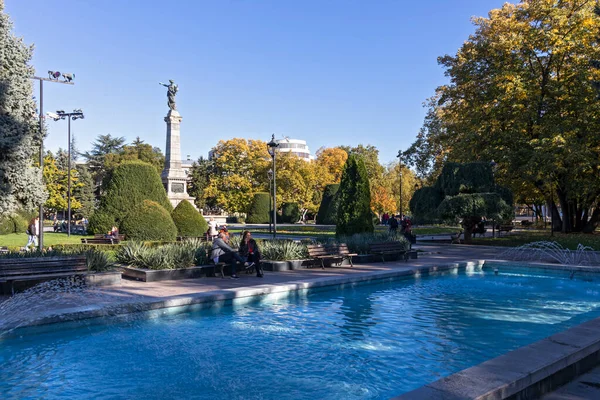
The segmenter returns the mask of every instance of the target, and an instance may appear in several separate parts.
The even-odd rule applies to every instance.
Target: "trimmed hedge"
[[[340,185],[338,184],[328,184],[325,188],[322,200],[316,218],[316,224],[322,224],[333,225],[336,223],[337,213],[338,199],[336,196],[338,192]]]
[[[120,233],[125,234],[128,240],[158,240],[175,241],[177,234],[177,228],[168,211],[159,204],[153,201],[148,200],[144,200],[141,206],[128,213],[121,224]]]
[[[248,214],[246,219],[246,223],[269,223],[270,205],[270,196],[268,193],[260,192],[254,195],[252,202],[249,208]]]
[[[116,224],[115,217],[99,210],[94,212],[90,218],[89,223],[87,228],[87,232],[91,234],[105,234],[111,230]]]
[[[168,198],[160,177],[155,167],[148,163],[137,160],[123,162],[113,169],[107,176],[103,184],[105,193],[100,202],[99,211],[108,215],[113,216],[120,228],[124,220],[125,216],[141,206],[143,201],[148,200],[155,202],[162,206],[169,214],[174,210]]]
[[[189,201],[183,200],[176,207],[171,214],[173,220],[177,229],[177,236],[194,237],[199,237],[204,235],[208,229],[208,225],[205,219],[193,206]]]
[[[295,223],[299,221],[301,214],[299,208],[298,203],[284,203],[282,206],[282,212],[281,221],[284,223]]]

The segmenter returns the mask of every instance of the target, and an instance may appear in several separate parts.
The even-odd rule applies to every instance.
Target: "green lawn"
[[[60,244],[81,244],[81,238],[93,238],[93,236],[71,235],[69,238],[66,233],[62,233],[44,232],[44,247]],[[24,233],[13,233],[15,234],[0,235],[0,246],[9,247],[22,247],[26,245],[29,237]]]
[[[549,231],[537,230],[529,230],[509,234],[494,238],[473,238],[472,244],[479,245],[487,245],[513,247],[517,247],[529,243],[539,241],[555,241],[565,248],[575,250],[579,244],[590,247],[596,250],[600,250],[600,234],[577,234],[579,233],[564,234],[555,232],[552,238]]]

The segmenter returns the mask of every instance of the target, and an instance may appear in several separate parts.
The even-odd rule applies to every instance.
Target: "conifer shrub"
[[[10,217],[6,216],[1,216],[0,219],[0,235],[4,235],[14,233],[15,231],[15,227],[14,222]]]
[[[283,223],[295,223],[299,221],[301,215],[299,208],[298,203],[284,203],[282,206],[282,215],[281,219]]]
[[[338,184],[330,184],[325,187],[323,196],[316,218],[316,224],[322,224],[333,225],[336,223],[337,213],[337,204],[338,204],[336,196],[338,192],[340,185]]]
[[[250,205],[247,217],[246,219],[246,223],[269,223],[270,203],[270,196],[268,193],[260,192],[255,194]]]
[[[120,229],[125,217],[125,216],[141,206],[146,199],[157,203],[161,206],[169,213],[174,210],[168,198],[160,177],[154,166],[150,164],[138,160],[123,162],[116,167],[108,174],[103,183],[104,195],[101,199],[99,210],[103,213],[113,216]]]
[[[144,200],[140,207],[134,209],[128,214],[125,217],[121,223],[120,233],[125,234],[128,240],[152,240],[175,241],[177,234],[177,229],[170,214],[166,209],[156,202],[148,200]]]
[[[193,206],[189,201],[183,200],[176,207],[171,214],[173,220],[177,229],[177,236],[188,237],[199,237],[204,235],[208,229],[208,224],[204,218]]]
[[[105,234],[111,230],[113,226],[116,226],[116,222],[114,217],[103,211],[98,210],[92,214],[92,215],[89,219],[89,223],[87,229],[88,233],[93,234]]]
[[[372,218],[372,211],[370,207],[371,198],[368,175],[363,160],[353,155],[349,155],[344,168],[338,193],[339,201],[337,212],[336,229],[336,235],[352,235],[358,233],[371,233],[375,230]]]

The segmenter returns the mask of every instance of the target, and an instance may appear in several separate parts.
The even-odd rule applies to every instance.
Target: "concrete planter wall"
[[[123,276],[133,279],[148,282],[171,280],[191,279],[198,278],[206,275],[208,267],[212,267],[214,270],[214,266],[208,266],[204,267],[200,266],[178,269],[152,270],[136,268],[127,266],[121,267]]]
[[[98,286],[117,285],[121,285],[121,279],[122,273],[119,271],[107,271],[109,272],[92,273],[88,273],[84,278],[87,286]]]
[[[289,270],[300,269],[301,267],[306,265],[309,260],[296,260],[280,261],[262,260],[261,263],[262,268],[266,271],[285,271]]]

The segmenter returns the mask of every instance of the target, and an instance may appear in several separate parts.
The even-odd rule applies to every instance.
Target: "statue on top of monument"
[[[173,80],[169,80],[169,84],[166,84],[159,82],[159,84],[165,87],[167,87],[168,91],[167,90],[168,104],[170,110],[176,110],[175,96],[178,90],[178,86],[175,84]]]

